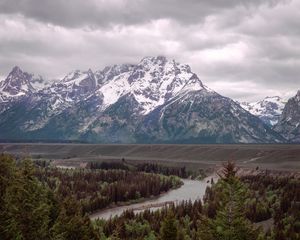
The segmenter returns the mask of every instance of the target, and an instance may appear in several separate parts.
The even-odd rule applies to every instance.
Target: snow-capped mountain
[[[177,63],[173,60],[169,61],[164,57],[145,57],[140,63],[135,66],[122,65],[121,67],[114,66],[112,75],[109,81],[99,88],[98,92],[103,95],[104,106],[108,107],[112,104],[116,103],[119,98],[127,94],[131,93],[142,108],[141,114],[146,115],[157,107],[163,104],[170,99],[184,92],[192,90],[199,90],[205,88],[202,83],[194,73],[192,73],[190,67],[187,65]],[[106,75],[104,71],[102,75]]]
[[[158,57],[147,57],[143,59],[136,65],[131,64],[115,65],[93,72],[92,70],[84,71],[75,70],[62,79],[38,91],[34,87],[32,77],[18,69],[16,76],[19,76],[16,85],[22,85],[17,89],[23,89],[22,97],[15,100],[0,114],[0,139],[17,139],[80,140],[105,143],[118,142],[124,143],[161,142],[238,143],[281,142],[285,140],[258,118],[252,115],[230,99],[222,96],[206,87],[189,66],[160,56]]]
[[[12,70],[4,81],[0,82],[0,90],[1,98],[0,100],[4,101],[8,101],[14,98],[17,98],[21,96],[28,95],[34,92],[38,91],[42,89],[46,86],[47,83],[45,82],[41,76],[35,76],[35,75],[24,72],[17,66],[12,69]]]
[[[262,120],[267,124],[271,126],[273,126],[277,123],[284,108],[286,101],[282,98],[278,96],[275,96],[271,97],[267,97],[260,101],[251,103],[245,102],[240,103],[241,106],[252,114],[258,117]]]
[[[43,89],[47,86],[48,82],[44,81],[44,79],[40,76],[36,76],[30,73],[24,72],[16,65],[8,75],[6,79],[0,82],[0,113],[8,108],[14,103],[25,97],[29,96],[36,92]]]
[[[298,91],[296,95],[294,97],[290,98],[285,106],[281,116],[278,123],[275,125],[274,129],[281,134],[287,139],[291,142],[300,143],[300,91]]]
[[[16,98],[28,94],[32,93],[34,90],[33,86],[31,84],[32,75],[29,74],[21,71],[22,70],[18,67],[14,67],[6,79],[2,82],[1,81],[0,87],[1,99],[3,102],[11,100],[12,98]]]

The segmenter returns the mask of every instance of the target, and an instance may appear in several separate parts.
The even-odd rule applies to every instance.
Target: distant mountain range
[[[299,96],[289,100],[284,108],[284,101],[279,97],[267,98],[257,103],[244,103],[240,104],[219,94],[205,86],[196,74],[192,72],[191,68],[187,65],[160,56],[158,57],[145,57],[137,65],[127,64],[110,66],[98,71],[74,71],[68,74],[62,79],[50,84],[41,77],[24,72],[18,67],[14,67],[5,80],[0,82],[0,139],[21,140],[68,141],[73,140],[100,143],[281,143],[289,141],[295,142],[299,141],[299,100]]]
[[[252,103],[244,102],[240,103],[241,106],[252,114],[259,117],[262,120],[267,124],[271,126],[274,126],[279,120],[285,106],[286,100],[278,96],[273,96],[275,97],[267,97],[260,101],[256,102],[250,102]]]

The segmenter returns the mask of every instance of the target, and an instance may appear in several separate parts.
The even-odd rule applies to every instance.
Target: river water
[[[141,209],[147,208],[152,210],[160,208],[158,205],[162,205],[167,202],[180,202],[186,200],[190,200],[193,202],[196,200],[203,198],[207,186],[210,186],[210,181],[212,177],[216,181],[218,176],[210,176],[200,181],[196,180],[181,179],[184,183],[181,187],[177,189],[171,190],[165,193],[154,199],[151,199],[146,201],[125,206],[121,206],[103,210],[101,210],[90,215],[90,219],[108,219],[112,217],[121,215],[124,210],[134,210],[134,212],[141,212],[140,208]]]

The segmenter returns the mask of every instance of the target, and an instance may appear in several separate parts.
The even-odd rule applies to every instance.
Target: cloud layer
[[[205,84],[224,95],[240,100],[258,100],[267,95],[277,95],[292,96],[300,87],[300,2],[296,0],[291,1],[269,0],[254,0],[250,1],[236,0],[223,1],[219,0],[189,0],[185,1],[177,0],[64,0],[0,0],[0,76],[5,76],[15,64],[28,71],[35,72],[51,78],[61,76],[74,69],[100,69],[107,65],[122,63],[135,63],[145,56],[163,55],[191,65],[194,72],[198,74]]]

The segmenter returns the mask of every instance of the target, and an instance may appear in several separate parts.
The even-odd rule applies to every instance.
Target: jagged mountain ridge
[[[274,96],[272,97],[267,97],[260,101],[248,103],[249,102],[244,102],[240,103],[241,106],[252,114],[258,117],[267,124],[271,126],[273,126],[278,122],[281,115],[283,111],[286,101],[282,98],[278,96]]]
[[[6,108],[0,115],[0,138],[19,139],[52,139],[67,140],[72,139],[106,143],[117,142],[125,143],[160,142],[226,143],[247,142],[253,143],[268,142],[281,142],[285,140],[257,118],[252,115],[230,99],[222,96],[206,87],[189,66],[163,57],[146,57],[135,65],[130,64],[116,65],[95,72],[91,70],[85,71],[74,71],[62,79],[40,90],[32,89],[20,98],[16,98],[12,105]],[[5,103],[1,101],[0,106]]]
[[[9,101],[10,99],[30,94],[31,93],[38,91],[44,88],[47,84],[41,76],[36,76],[32,74],[25,72],[24,72],[17,66],[15,66],[4,81],[0,82],[0,90],[1,102]]]

